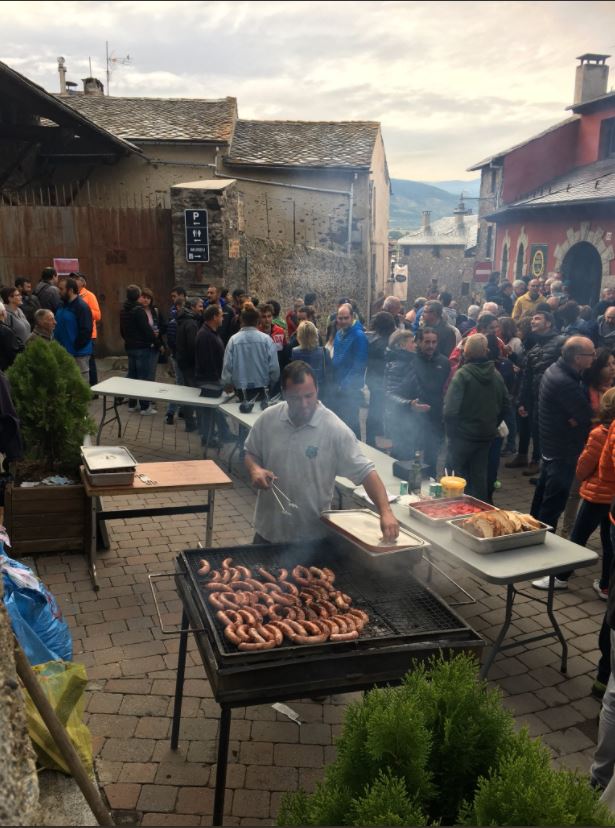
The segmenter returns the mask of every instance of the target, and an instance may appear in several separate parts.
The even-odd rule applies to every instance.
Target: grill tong
[[[292,516],[292,511],[295,511],[299,509],[298,505],[288,497],[286,493],[282,491],[280,487],[273,480],[271,483],[271,491],[281,509],[283,515],[288,516]],[[286,503],[286,504],[281,501],[280,496]]]

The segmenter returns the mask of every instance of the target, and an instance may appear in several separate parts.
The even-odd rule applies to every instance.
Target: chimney
[[[84,79],[83,80],[83,85],[84,89],[83,91],[84,95],[97,96],[104,96],[104,87],[101,81],[96,78],[89,77]]]
[[[422,227],[425,232],[431,232],[430,217],[431,211],[427,210],[422,212]]]
[[[454,211],[454,214],[456,227],[459,232],[463,233],[464,229],[464,217],[467,211],[462,197],[461,197],[458,205]]]
[[[65,57],[58,57],[57,61],[58,63],[58,69],[60,84],[60,95],[65,96],[69,93],[67,92],[66,79],[66,72]]]
[[[584,103],[606,94],[609,74],[609,67],[605,64],[610,55],[588,53],[577,57],[580,62],[576,69],[574,97],[573,105]]]

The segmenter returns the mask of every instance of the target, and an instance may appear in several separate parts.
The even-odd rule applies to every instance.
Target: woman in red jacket
[[[606,601],[608,596],[609,577],[613,552],[610,534],[610,505],[615,495],[615,468],[611,470],[605,467],[601,459],[608,450],[610,440],[615,439],[615,388],[610,388],[602,397],[599,410],[600,424],[592,429],[577,464],[576,476],[580,483],[581,504],[569,539],[573,542],[585,546],[590,536],[599,526],[603,551],[601,578],[593,581],[593,586],[599,597]],[[572,572],[559,574],[556,580],[567,581]]]

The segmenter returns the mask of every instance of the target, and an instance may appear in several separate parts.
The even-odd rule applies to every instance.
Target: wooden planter
[[[63,486],[42,486],[34,488],[22,488],[8,484],[5,489],[5,500],[4,521],[12,546],[9,554],[19,555],[84,550],[89,531],[89,507],[84,488],[81,484]]]

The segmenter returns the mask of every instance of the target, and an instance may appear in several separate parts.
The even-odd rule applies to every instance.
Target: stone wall
[[[348,256],[344,254],[300,245],[295,246],[267,240],[246,237],[245,246],[247,257],[247,284],[248,292],[257,296],[261,301],[273,298],[278,300],[284,309],[291,308],[294,297],[303,297],[306,292],[315,292],[318,298],[317,305],[319,321],[336,308],[338,297],[347,296],[357,301],[363,315],[367,312],[367,274],[365,258],[360,255]]]
[[[460,247],[439,247],[411,247],[408,255],[400,254],[399,264],[408,266],[409,270],[407,299],[410,304],[419,296],[426,296],[433,291],[449,290],[462,308],[467,306],[471,291],[481,286],[472,285],[475,257],[464,257],[464,249]]]
[[[38,782],[33,749],[27,732],[23,698],[15,667],[13,636],[8,617],[3,601],[3,585],[0,577],[0,825],[13,825],[18,826],[35,824],[34,818],[38,802]]]

